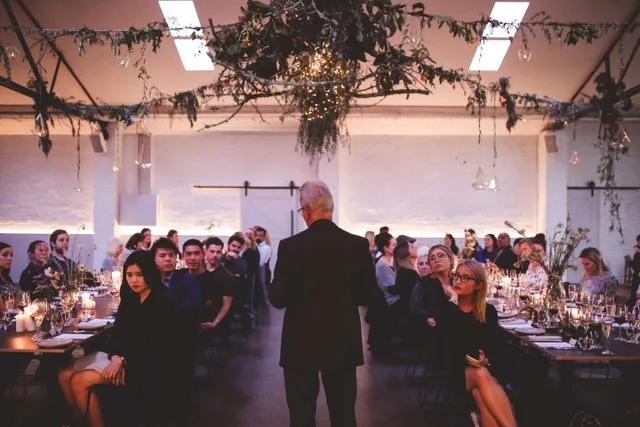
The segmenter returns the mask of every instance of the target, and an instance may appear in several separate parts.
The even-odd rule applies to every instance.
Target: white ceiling
[[[483,72],[483,79],[488,82],[503,75],[512,76],[512,90],[546,95],[565,100],[570,98],[590,73],[611,44],[614,34],[593,44],[562,48],[557,44],[549,46],[543,38],[533,39],[528,45],[534,56],[530,62],[523,62],[517,56],[522,41],[515,39],[499,72]],[[45,28],[84,27],[110,29],[142,26],[152,21],[162,21],[163,17],[157,0],[120,0],[98,1],[74,0],[22,0]],[[118,67],[118,61],[106,46],[88,48],[86,55],[79,56],[71,40],[61,40],[58,44],[72,67],[93,97],[104,103],[135,103],[142,98],[142,83],[137,78],[137,71],[131,64],[126,68]],[[637,4],[637,0],[615,0],[615,6],[604,7],[603,0],[532,0],[524,20],[543,10],[559,21],[620,22],[627,20]],[[167,40],[156,54],[146,53],[146,66],[151,77],[150,84],[165,92],[186,90],[211,81],[216,72],[185,71],[173,43]],[[444,67],[468,69],[476,47],[458,39],[454,40],[443,30],[432,29],[424,33],[423,37],[434,59]],[[431,0],[425,3],[429,13],[453,16],[458,19],[474,20],[482,13],[489,15],[494,0]],[[462,91],[443,87],[430,96],[394,97],[383,100],[381,106],[464,106],[467,100]],[[216,23],[234,22],[240,14],[240,6],[246,2],[237,0],[194,0],[202,24],[210,18]],[[86,100],[85,96],[66,70],[61,70],[56,86],[58,96]],[[29,99],[2,88],[0,92],[0,106],[29,105]],[[29,68],[25,62],[15,61],[13,79],[23,85],[28,78]],[[626,80],[628,87],[640,83],[640,58],[631,68]],[[623,40],[623,57],[627,57],[639,36],[631,34]],[[19,20],[24,25],[30,25],[27,18],[14,1],[10,1]],[[12,33],[0,34],[0,39],[6,45],[19,45]],[[49,57],[43,60],[50,80],[55,66],[55,58]],[[613,71],[617,72],[620,61],[615,48],[612,58]],[[0,25],[9,25],[4,9],[0,15]],[[130,54],[132,64],[138,58],[136,52]]]

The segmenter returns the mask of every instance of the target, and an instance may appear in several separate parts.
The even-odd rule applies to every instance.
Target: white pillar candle
[[[16,332],[18,333],[25,332],[26,330],[26,323],[27,315],[25,314],[19,314],[15,316],[16,326]]]
[[[31,332],[36,331],[36,325],[32,317],[30,315],[26,317],[26,330]]]
[[[111,273],[112,281],[115,283],[121,283],[122,276],[120,271],[114,271]]]

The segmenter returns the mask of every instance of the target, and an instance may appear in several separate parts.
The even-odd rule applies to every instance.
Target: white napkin
[[[75,334],[62,334],[57,336],[56,338],[64,339],[79,340],[84,340],[93,336],[95,334],[84,334],[79,333]]]
[[[536,345],[543,348],[550,349],[565,349],[567,350],[576,349],[576,346],[565,342],[536,342]]]

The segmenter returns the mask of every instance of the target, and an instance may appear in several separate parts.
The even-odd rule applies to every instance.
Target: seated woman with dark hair
[[[510,402],[504,390],[489,370],[490,360],[495,360],[495,342],[498,331],[498,320],[496,308],[485,302],[487,291],[487,276],[483,265],[475,260],[466,260],[459,264],[454,275],[454,287],[447,291],[450,301],[441,317],[448,357],[450,363],[449,372],[456,390],[462,393],[466,392],[471,394],[479,409],[482,425],[508,427],[517,425]]]
[[[179,388],[178,367],[182,362],[181,353],[184,349],[176,323],[177,309],[160,278],[160,274],[150,253],[138,250],[129,256],[124,266],[124,277],[120,292],[121,301],[108,344],[108,352],[93,353],[75,361],[74,365],[59,373],[59,382],[67,402],[81,419],[86,417],[91,427],[104,426],[99,397],[89,391],[96,385],[109,384],[123,387],[144,422],[154,426],[171,424],[177,394],[183,392]]]

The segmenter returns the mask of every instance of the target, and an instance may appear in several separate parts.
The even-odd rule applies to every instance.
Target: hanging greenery
[[[260,115],[259,99],[274,97],[283,108],[282,118],[293,115],[299,119],[298,148],[312,158],[334,154],[339,144],[349,141],[345,120],[351,108],[364,106],[363,102],[370,99],[378,101],[392,95],[430,95],[439,84],[459,88],[467,95],[467,110],[479,115],[496,94],[507,113],[506,128],[512,130],[525,113],[536,112],[545,116],[554,130],[587,116],[601,118],[603,140],[608,141],[621,128],[619,110],[631,106],[629,96],[625,97],[624,86],[597,76],[598,94],[570,103],[526,93],[510,93],[510,80],[505,77],[486,85],[479,74],[467,74],[462,69],[445,69],[432,57],[421,35],[425,28],[446,30],[452,38],[475,44],[481,42],[486,28],[508,30],[526,49],[529,38],[539,36],[551,43],[570,45],[593,42],[610,33],[628,33],[636,30],[640,22],[620,23],[556,22],[543,12],[519,24],[492,20],[484,15],[473,21],[464,21],[445,16],[426,13],[424,3],[401,4],[388,0],[272,0],[270,4],[249,0],[235,23],[216,25],[210,20],[204,27],[174,28],[163,22],[152,22],[145,27],[122,30],[99,30],[87,28],[48,29],[0,27],[4,31],[21,31],[25,36],[38,39],[43,52],[48,40],[72,38],[80,56],[91,46],[109,46],[116,57],[139,47],[141,58],[134,63],[144,84],[144,100],[134,105],[115,105],[95,106],[64,99],[45,91],[36,101],[35,111],[43,120],[40,144],[46,155],[52,147],[48,132],[51,114],[57,113],[95,122],[118,121],[128,126],[145,117],[162,111],[185,115],[193,127],[200,111],[229,112],[222,120],[203,125],[202,130],[225,124],[249,105]],[[148,48],[155,54],[165,39],[171,37],[171,31],[191,31],[191,37],[203,41],[219,72],[212,83],[174,94],[167,94],[148,86],[149,77],[142,57]],[[614,213],[615,175],[612,160],[616,160],[621,150],[604,145],[600,174],[604,185],[613,189],[606,197]],[[11,64],[0,44],[0,59],[10,79]],[[33,87],[46,88],[46,82],[34,82]]]

